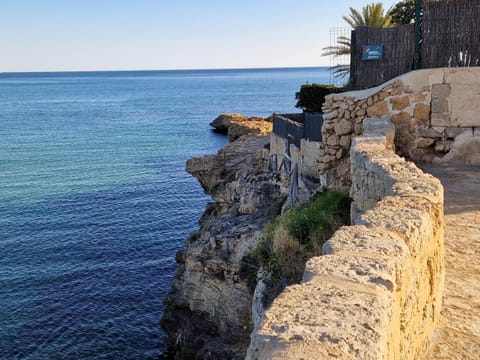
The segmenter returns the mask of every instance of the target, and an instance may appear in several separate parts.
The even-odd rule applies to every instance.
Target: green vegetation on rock
[[[329,239],[338,228],[344,225],[348,225],[350,221],[350,208],[351,200],[345,193],[334,190],[324,190],[319,192],[307,203],[288,212],[284,216],[273,221],[264,228],[262,239],[256,248],[243,258],[242,263],[241,276],[247,280],[252,292],[255,287],[257,271],[261,266],[269,276],[268,287],[263,304],[268,305],[283,289],[288,284],[298,283],[302,277],[306,261],[311,257],[320,255],[324,242]]]

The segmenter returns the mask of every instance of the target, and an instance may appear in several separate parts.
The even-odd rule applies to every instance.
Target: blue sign
[[[382,60],[383,58],[383,45],[362,45],[362,61],[377,60]]]

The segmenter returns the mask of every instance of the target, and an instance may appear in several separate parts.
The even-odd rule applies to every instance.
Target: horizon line
[[[48,70],[14,71],[8,71],[0,72],[0,74],[12,74],[35,73],[77,73],[100,72],[139,72],[182,71],[212,71],[217,70],[221,71],[236,70],[260,70],[283,69],[297,69],[320,68],[327,68],[330,66],[322,65],[313,65],[311,66],[282,66],[262,67],[264,66],[256,67],[229,67],[221,68],[223,67],[203,68],[189,68],[167,69],[111,69],[83,70]]]

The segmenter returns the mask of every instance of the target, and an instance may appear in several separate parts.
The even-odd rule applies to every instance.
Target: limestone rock
[[[218,184],[226,175],[226,169],[225,164],[218,155],[209,155],[201,157],[192,158],[187,161],[186,167],[186,171],[197,178],[205,191],[205,192],[209,193],[213,191],[214,186]]]
[[[228,140],[233,141],[243,136],[249,134],[253,134],[261,136],[270,134],[273,128],[273,124],[265,120],[255,121],[250,120],[246,122],[232,122],[228,130]]]
[[[454,141],[449,152],[443,158],[439,158],[433,159],[435,163],[465,164],[472,165],[480,165],[480,137],[476,137],[470,129],[461,134],[457,136]]]
[[[401,113],[395,114],[392,117],[392,122],[395,124],[409,124],[411,119],[410,115],[406,112],[399,112]]]
[[[352,133],[352,125],[351,121],[344,119],[343,119],[334,125],[335,132],[338,136],[347,135]]]
[[[430,106],[427,105],[422,103],[419,103],[415,105],[414,116],[417,121],[421,123],[428,123],[430,115]]]
[[[387,101],[382,100],[367,109],[367,115],[370,117],[380,117],[386,115],[388,111],[388,106],[386,102]]]
[[[214,129],[215,132],[227,134],[230,141],[233,141],[242,136],[247,134],[266,135],[270,134],[272,130],[272,122],[270,118],[259,117],[253,116],[251,117],[239,114],[221,114],[212,122],[210,124]]]
[[[440,99],[447,99],[449,96],[451,92],[451,85],[449,84],[434,84],[433,83],[432,88],[431,96],[434,100],[435,98]]]
[[[420,148],[427,148],[431,146],[435,143],[435,139],[431,138],[418,138],[416,142],[417,147]]]
[[[402,110],[409,106],[410,103],[409,98],[408,96],[403,96],[401,97],[394,97],[390,99],[391,105],[392,103],[393,110]]]
[[[203,187],[216,201],[209,204],[199,222],[200,230],[192,234],[186,241],[184,253],[178,256],[180,260],[173,285],[166,299],[161,325],[167,334],[169,343],[176,351],[177,359],[201,358],[206,359],[243,359],[248,345],[252,322],[252,298],[253,294],[242,266],[242,258],[258,244],[264,225],[280,213],[289,193],[290,179],[286,173],[268,171],[263,156],[269,137],[265,136],[246,135],[228,144],[217,154],[189,160],[187,164],[187,170],[198,178]],[[301,188],[298,193],[305,193],[306,189]]]

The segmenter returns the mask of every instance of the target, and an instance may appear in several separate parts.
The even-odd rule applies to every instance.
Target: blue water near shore
[[[0,74],[0,359],[158,359],[163,357],[165,338],[158,325],[162,310],[162,301],[171,286],[175,269],[174,253],[182,248],[185,237],[197,228],[197,221],[208,199],[194,178],[185,173],[185,161],[190,157],[213,153],[226,143],[226,138],[211,132],[208,123],[224,111],[266,116],[274,112],[296,112],[294,94],[304,82],[328,82],[329,74],[326,68],[287,69],[121,72],[46,73]]]

